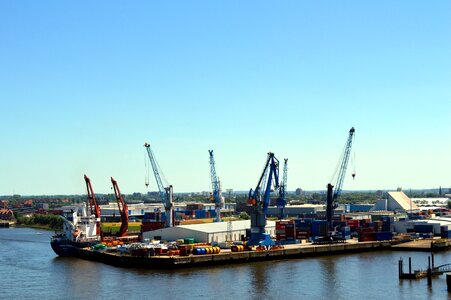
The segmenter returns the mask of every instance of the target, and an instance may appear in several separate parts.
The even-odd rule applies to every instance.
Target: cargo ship
[[[94,215],[87,215],[87,208],[84,206],[74,206],[65,209],[61,217],[64,221],[62,233],[52,236],[50,243],[51,247],[56,254],[60,256],[77,256],[79,249],[95,245],[100,242],[100,237],[97,232],[98,221]]]

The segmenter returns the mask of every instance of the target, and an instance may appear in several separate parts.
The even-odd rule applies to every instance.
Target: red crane
[[[86,183],[88,199],[89,200],[90,214],[95,216],[97,224],[96,225],[96,233],[97,235],[101,235],[100,221],[101,214],[100,216],[100,207],[97,203],[93,190],[90,180],[85,174],[84,177]]]
[[[124,200],[123,199],[116,181],[111,176],[111,181],[113,185],[115,196],[118,206],[120,214],[121,220],[121,226],[119,231],[117,235],[118,236],[120,237],[127,236],[128,230],[128,207]]]

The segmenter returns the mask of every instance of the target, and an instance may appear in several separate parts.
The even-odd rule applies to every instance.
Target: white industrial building
[[[187,225],[183,225],[160,229],[143,233],[143,239],[155,239],[171,241],[187,238],[194,238],[195,242],[206,242],[210,243],[215,242],[223,242],[229,240],[228,234],[231,235],[231,240],[235,241],[240,240],[242,236],[246,236],[246,230],[251,228],[250,220],[242,220],[240,221],[235,221],[231,222],[231,229],[228,233],[228,222],[221,222],[197,224]],[[275,222],[267,220],[266,232],[273,236],[275,235]]]
[[[321,211],[325,211],[326,207],[325,205],[301,204],[303,205],[289,205],[285,206],[284,210],[284,214],[291,217],[292,216],[296,217],[303,214],[313,214],[317,213]],[[277,216],[280,214],[280,210],[281,209],[276,206],[271,206],[267,208],[267,215],[272,216]]]
[[[436,235],[440,235],[441,233],[441,227],[444,226],[451,226],[451,221],[450,219],[440,218],[440,219],[418,220],[411,220],[401,221],[395,222],[394,227],[394,231],[398,233],[406,233],[410,231],[414,231],[414,227],[417,225],[428,225],[432,226],[433,234]]]
[[[419,211],[418,207],[405,193],[401,191],[395,192],[388,192],[388,196],[387,199],[378,200],[374,206],[370,211],[386,211],[407,212],[412,212]]]

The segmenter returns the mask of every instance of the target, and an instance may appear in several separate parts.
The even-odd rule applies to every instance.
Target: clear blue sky
[[[165,175],[177,192],[210,190],[208,149],[214,149],[218,173],[224,188],[247,190],[256,184],[268,151],[273,151],[279,159],[289,158],[288,189],[324,189],[334,171],[351,126],[355,127],[356,180],[351,179],[349,170],[343,189],[378,189],[451,187],[451,1],[205,1],[6,1],[0,1],[0,105],[2,129],[0,133],[0,195],[85,194],[83,174],[90,176],[96,193],[111,193],[109,176],[115,177],[123,193],[146,192],[144,181],[145,141],[149,142]],[[150,190],[157,190],[152,177]]]

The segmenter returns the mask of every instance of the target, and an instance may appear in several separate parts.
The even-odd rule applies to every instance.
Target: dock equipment
[[[123,237],[128,235],[128,207],[124,200],[122,196],[119,188],[116,181],[111,176],[111,181],[113,185],[115,196],[118,206],[121,219],[121,226],[118,233],[117,234],[118,237]]]
[[[269,205],[271,189],[274,182],[274,190],[279,190],[279,162],[273,153],[269,152],[267,158],[264,168],[256,187],[255,190],[250,189],[247,204],[252,206],[251,219],[251,235],[249,240],[247,241],[247,245],[252,246],[272,246],[276,243],[271,240],[269,234],[265,233],[266,217],[267,209]]]
[[[287,180],[287,163],[288,159],[284,159],[284,164],[282,181],[280,185],[279,186],[279,196],[277,199],[277,206],[280,210],[279,216],[278,217],[279,219],[283,219],[285,218],[285,214],[284,210],[286,205],[286,200]]]
[[[328,234],[327,240],[334,241],[338,239],[335,235],[335,232],[333,226],[332,218],[334,210],[337,206],[336,202],[342,191],[342,187],[347,168],[351,150],[353,140],[355,131],[354,126],[349,130],[349,134],[341,158],[340,157],[338,168],[335,172],[331,181],[332,182],[336,175],[336,182],[333,186],[330,182],[327,186],[326,218],[327,222]],[[355,177],[355,172],[353,172],[352,176]],[[323,242],[320,238],[318,242]]]
[[[221,185],[216,173],[215,162],[214,157],[213,150],[209,150],[210,174],[212,186],[212,193],[211,200],[214,201],[215,205],[216,217],[215,221],[220,223],[221,219],[220,212],[224,207],[224,198],[222,194]]]
[[[95,216],[96,220],[96,233],[97,235],[101,235],[101,231],[100,220],[101,216],[100,211],[100,207],[97,202],[92,186],[90,180],[87,176],[88,175],[84,175],[84,179],[86,184],[90,211],[89,212],[90,214]]]
[[[173,227],[173,186],[167,184],[166,179],[164,185],[161,175],[164,176],[160,168],[150,147],[150,144],[146,143],[144,145],[145,149],[146,147],[147,152],[156,180],[159,191],[160,198],[163,204],[165,211],[166,224],[164,225],[167,227]]]

